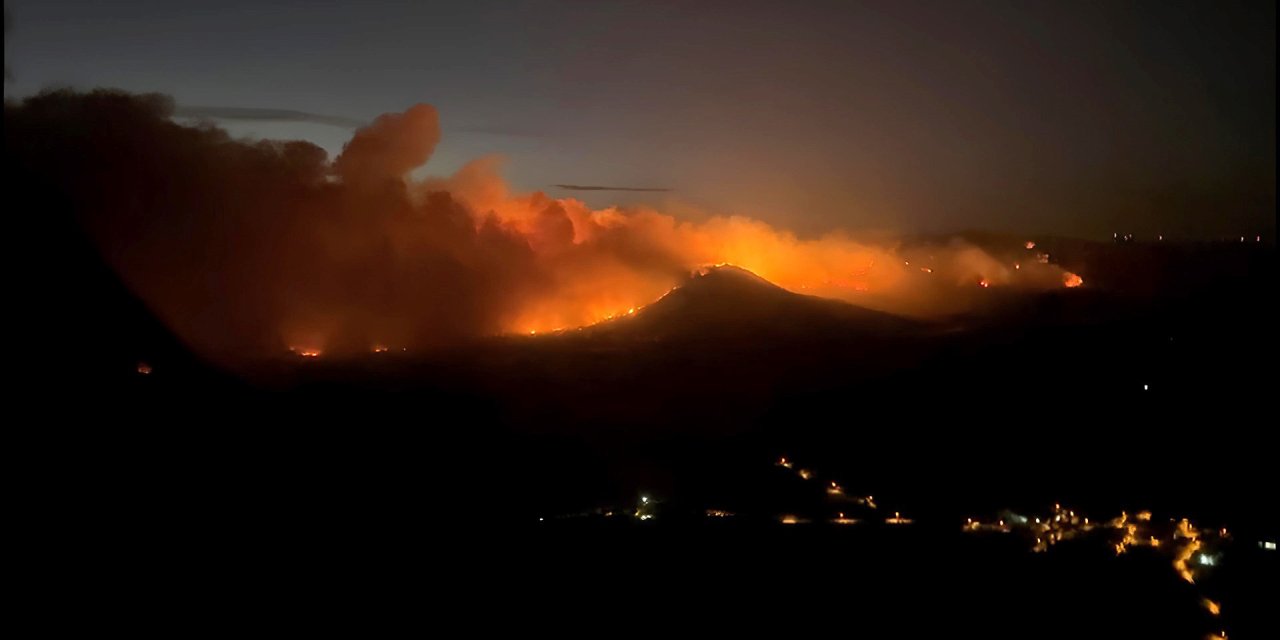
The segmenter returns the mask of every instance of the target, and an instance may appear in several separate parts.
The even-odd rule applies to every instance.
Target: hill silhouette
[[[588,335],[647,340],[751,339],[771,341],[805,339],[831,340],[859,336],[904,334],[923,328],[921,323],[887,313],[871,310],[836,300],[790,292],[744,269],[729,264],[701,269],[659,300],[637,311],[634,315],[589,327]]]

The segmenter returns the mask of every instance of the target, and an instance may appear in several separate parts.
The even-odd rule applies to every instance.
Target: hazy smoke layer
[[[807,241],[748,218],[719,216],[695,225],[646,208],[591,210],[578,200],[509,193],[491,158],[477,160],[449,178],[412,182],[405,174],[427,162],[441,135],[435,108],[424,104],[383,116],[357,132],[335,161],[309,142],[237,141],[218,128],[173,123],[173,103],[163,96],[58,91],[5,105],[5,126],[8,157],[74,216],[127,284],[182,337],[204,354],[222,359],[295,350],[354,353],[381,346],[425,347],[475,335],[552,330],[592,323],[653,301],[698,266],[731,262],[792,290],[841,298],[881,309],[917,314],[957,310],[967,292],[980,285],[1062,286],[1063,272],[1033,259],[1017,268],[970,246],[900,248],[860,243],[838,233]]]

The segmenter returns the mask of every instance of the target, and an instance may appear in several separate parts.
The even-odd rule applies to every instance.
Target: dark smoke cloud
[[[898,312],[935,312],[960,289],[976,290],[978,285],[1061,286],[1061,270],[1034,262],[1017,269],[969,245],[919,248],[917,257],[890,245],[868,245],[837,233],[807,240],[749,218],[716,216],[694,224],[645,208],[592,210],[579,200],[509,192],[492,157],[473,161],[451,177],[411,181],[405,175],[427,162],[441,137],[436,108],[423,104],[380,117],[358,130],[333,162],[323,149],[303,141],[241,141],[209,123],[188,126],[174,121],[175,107],[169,96],[100,90],[84,94],[62,89],[5,104],[5,145],[11,197],[44,221],[36,232],[22,236],[37,269],[58,270],[58,243],[79,237],[176,334],[202,354],[225,363],[286,350],[363,353],[376,346],[432,347],[472,337],[509,332],[529,333],[579,326],[627,313],[655,300],[700,265],[730,263],[744,267],[784,287]]]
[[[470,213],[446,193],[431,193],[419,202],[411,201],[400,176],[427,159],[438,138],[435,110],[425,105],[382,118],[357,134],[331,166],[323,150],[306,142],[243,142],[214,127],[188,127],[172,122],[173,102],[168,97],[97,90],[91,93],[49,92],[5,106],[6,149],[11,170],[39,178],[44,198],[61,200],[125,281],[174,330],[207,355],[279,352],[295,343],[323,344],[328,350],[367,350],[375,341],[426,346],[500,329],[500,306],[530,287],[532,256],[526,242],[494,225],[474,226]]]
[[[610,191],[633,192],[669,192],[673,189],[665,188],[623,187],[611,186],[578,185],[567,184],[555,184],[554,186],[561,189],[573,191]]]
[[[440,138],[438,115],[434,107],[420,103],[402,114],[384,114],[367,127],[358,131],[334,163],[335,170],[344,183],[362,188],[381,187],[388,182],[403,186],[403,176],[413,169],[425,164],[432,154]]]
[[[341,116],[318,114],[292,110],[245,107],[179,105],[174,109],[173,116],[180,118],[286,122],[315,123],[348,129],[354,129],[367,124],[360,120]]]

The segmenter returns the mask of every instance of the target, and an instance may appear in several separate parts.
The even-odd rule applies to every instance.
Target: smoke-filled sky
[[[734,264],[787,288],[905,314],[944,315],[968,309],[975,292],[996,286],[1034,291],[1082,284],[1028,244],[1011,255],[996,256],[962,241],[906,243],[888,238],[858,239],[837,231],[809,240],[743,216],[708,216],[696,223],[644,206],[594,209],[577,199],[511,191],[493,157],[476,158],[450,176],[411,178],[428,162],[441,139],[438,110],[427,103],[380,116],[357,130],[332,162],[324,150],[304,141],[240,141],[210,123],[179,124],[172,99],[162,94],[61,90],[5,103],[6,172],[16,201],[33,214],[42,261],[64,264],[58,251],[86,237],[94,251],[161,320],[202,354],[225,362],[290,349],[304,355],[435,346],[473,337],[567,330],[638,312],[706,265]]]
[[[337,155],[357,124],[425,102],[439,108],[442,137],[425,174],[450,175],[473,158],[498,153],[506,157],[504,172],[514,189],[581,198],[589,204],[649,203],[671,212],[744,214],[809,237],[835,229],[948,230],[971,228],[1107,237],[1113,232],[1209,235],[1273,232],[1275,204],[1275,4],[1271,2],[933,2],[457,2],[109,2],[41,0],[8,2],[5,97],[25,97],[50,86],[111,87],[173,95],[180,114],[213,117],[235,135],[307,139]],[[620,187],[626,190],[577,190],[564,187]]]

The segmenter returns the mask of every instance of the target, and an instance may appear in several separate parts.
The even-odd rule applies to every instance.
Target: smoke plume
[[[1017,267],[969,245],[911,246],[863,243],[839,233],[806,240],[752,219],[724,215],[693,224],[648,208],[592,209],[576,199],[511,193],[499,176],[497,159],[481,157],[451,176],[414,182],[406,174],[427,163],[441,135],[436,109],[426,104],[383,116],[358,131],[333,162],[319,147],[303,142],[237,140],[210,124],[186,126],[173,121],[174,105],[166,96],[52,91],[4,106],[8,161],[72,217],[122,279],[174,332],[204,355],[224,361],[284,351],[355,353],[381,346],[423,348],[483,335],[538,332],[589,324],[655,300],[699,266],[733,263],[793,291],[839,298],[878,309],[920,315],[957,311],[965,304],[957,293],[981,286],[1062,286],[1062,271],[1031,259]]]

